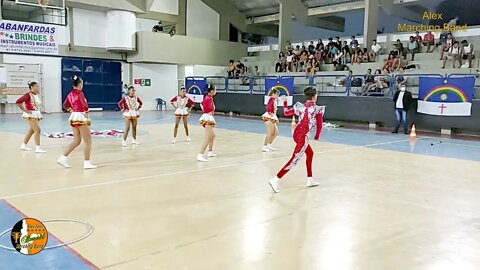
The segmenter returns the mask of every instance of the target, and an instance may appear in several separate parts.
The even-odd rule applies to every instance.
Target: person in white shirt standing
[[[371,46],[370,59],[372,60],[376,59],[376,56],[380,55],[382,50],[382,48],[380,44],[378,44],[376,40],[373,40],[373,44]]]
[[[462,53],[462,57],[460,57],[464,60],[468,60],[468,68],[472,68],[472,59],[476,58],[475,57],[474,52],[474,45],[470,43],[470,45],[467,40],[464,40],[460,43],[462,43],[463,49],[461,53]]]
[[[395,110],[397,122],[397,123],[395,130],[391,133],[398,133],[398,131],[403,121],[403,125],[404,133],[408,135],[408,124],[407,115],[413,101],[412,94],[408,91],[407,90],[405,86],[401,86],[399,90],[397,90],[395,94],[393,99],[395,106]]]

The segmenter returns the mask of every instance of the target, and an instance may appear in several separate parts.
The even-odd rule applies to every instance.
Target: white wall
[[[144,110],[154,110],[155,99],[159,97],[167,101],[166,103],[178,93],[177,69],[177,65],[149,64],[138,64],[134,63],[132,66],[132,80],[139,79],[152,79],[152,86],[149,87],[134,85],[137,90],[137,95],[141,98],[144,103]]]
[[[154,2],[151,7],[150,10],[151,11],[157,12],[170,14],[174,15],[178,15],[179,11],[179,4],[178,0],[154,0]]]
[[[105,48],[106,46],[105,38],[106,34],[107,22],[106,13],[104,12],[93,11],[81,9],[73,8],[73,18],[75,45],[79,46],[96,47]]]
[[[158,20],[145,19],[141,18],[137,18],[136,21],[136,30],[139,31],[152,31],[153,26],[157,25],[158,21]]]
[[[225,66],[218,66],[200,65],[193,65],[193,74],[190,76],[216,76],[214,75],[226,76],[227,74],[227,67]]]
[[[187,0],[187,13],[186,32],[187,36],[197,37],[211,39],[219,40],[219,35],[220,15],[200,0]]]
[[[61,99],[61,58],[57,57],[28,56],[24,55],[20,55],[4,54],[4,63],[15,63],[22,64],[26,63],[31,64],[43,64],[43,83],[42,87],[43,95],[43,103],[45,106],[45,112],[60,112],[62,100]]]

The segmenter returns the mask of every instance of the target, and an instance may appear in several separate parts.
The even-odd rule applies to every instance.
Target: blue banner
[[[286,77],[288,78],[283,78],[279,79],[275,78],[266,78],[265,81],[265,95],[268,96],[271,89],[274,87],[280,92],[280,96],[293,96],[294,94],[294,78],[292,77]]]
[[[206,84],[207,84],[205,79],[201,79],[187,78],[186,81],[186,86],[185,86],[187,94],[196,95],[205,95],[207,94],[206,89]]]
[[[471,102],[474,96],[475,82],[475,77],[471,77],[457,78],[440,78],[420,77],[419,86],[419,100],[433,102],[453,103],[460,102]]]

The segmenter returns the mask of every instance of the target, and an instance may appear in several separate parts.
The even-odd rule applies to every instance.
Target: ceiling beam
[[[351,10],[364,9],[365,7],[365,2],[363,1],[356,1],[358,2],[343,3],[325,6],[309,8],[308,11],[308,15],[311,16],[328,16],[333,14],[334,13],[342,12]]]
[[[392,16],[405,19],[410,21],[415,22],[421,23],[423,14],[426,10],[425,8],[418,8],[420,9],[415,11],[406,8],[400,4],[396,4],[395,5],[394,0],[379,0],[379,2],[382,8],[391,16]]]

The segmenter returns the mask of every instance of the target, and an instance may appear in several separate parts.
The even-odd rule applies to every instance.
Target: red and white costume
[[[215,111],[215,105],[213,100],[213,96],[208,95],[206,96],[205,96],[202,102],[202,104],[203,114],[199,120],[200,124],[204,127],[207,125],[213,126],[213,128],[216,124],[216,122],[213,116]]]
[[[296,146],[292,157],[276,176],[280,179],[295,166],[305,153],[307,156],[306,164],[307,168],[307,176],[312,178],[312,165],[314,152],[309,144],[311,133],[316,126],[315,140],[319,139],[321,133],[323,122],[323,115],[324,107],[318,106],[313,101],[308,101],[304,104],[296,103],[291,110],[287,106],[287,102],[284,102],[284,113],[286,117],[296,115],[299,117],[299,122],[294,131],[293,138],[296,143]]]
[[[139,111],[144,103],[137,96],[131,97],[127,95],[122,98],[118,104],[119,109],[124,111],[122,115],[124,119],[136,119],[140,117]]]
[[[194,104],[194,102],[187,96],[184,97],[180,96],[175,96],[170,102],[175,105],[176,109],[177,108],[175,111],[175,115],[176,117],[180,117],[189,116],[189,108],[193,106]]]
[[[71,127],[78,127],[84,125],[90,125],[91,121],[88,115],[89,109],[86,99],[82,91],[74,88],[67,96],[62,106],[67,110],[71,110],[71,114],[69,120]]]
[[[277,123],[279,120],[277,116],[277,101],[275,98],[271,97],[270,98],[266,106],[266,111],[262,116],[263,121],[267,122],[270,121],[274,123]]]
[[[23,103],[26,110],[30,111],[32,113],[28,113],[24,112],[21,117],[27,120],[39,121],[43,118],[42,117],[40,110],[41,103],[40,98],[37,94],[32,93],[34,92],[29,92],[20,97],[16,102],[16,104],[19,104]]]

